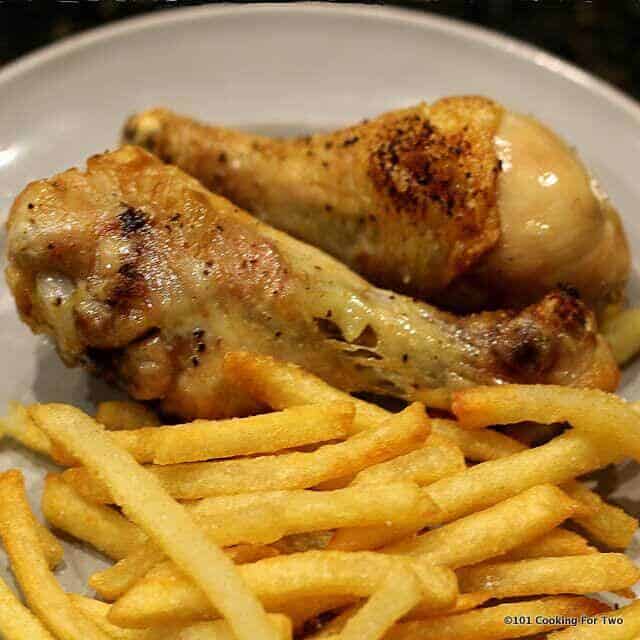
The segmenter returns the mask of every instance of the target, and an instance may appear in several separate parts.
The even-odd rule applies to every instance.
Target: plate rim
[[[503,52],[542,67],[587,90],[599,95],[625,112],[640,124],[640,102],[608,82],[536,46],[489,29],[452,18],[423,12],[416,9],[354,3],[304,2],[290,4],[268,3],[238,5],[228,4],[214,6],[180,7],[158,14],[154,13],[120,19],[113,24],[96,27],[84,32],[70,36],[58,42],[39,48],[12,61],[0,70],[0,88],[14,80],[52,61],[99,43],[103,43],[121,36],[172,24],[195,21],[205,17],[222,17],[234,14],[292,13],[313,15],[330,12],[347,16],[358,15],[385,21],[418,25],[444,33],[450,33]]]

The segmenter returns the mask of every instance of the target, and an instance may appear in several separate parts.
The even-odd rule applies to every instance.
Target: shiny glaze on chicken
[[[596,332],[592,316],[570,292],[558,291],[520,312],[491,312],[460,318],[401,295],[373,287],[330,256],[260,222],[225,199],[207,191],[196,180],[136,146],[89,158],[86,173],[74,168],[47,180],[32,182],[15,200],[8,223],[8,279],[21,316],[35,332],[52,335],[66,364],[82,363],[124,386],[134,398],[159,401],[166,412],[185,418],[232,415],[250,410],[252,406],[221,373],[224,353],[243,348],[297,362],[342,389],[424,399],[437,405],[446,402],[446,391],[473,384],[510,381],[554,383],[614,389],[619,375],[607,345]]]
[[[522,306],[535,301],[560,284],[574,286],[588,303],[598,309],[621,298],[629,270],[629,251],[617,213],[591,180],[575,153],[555,134],[535,120],[509,112],[491,100],[480,97],[455,97],[385,114],[373,120],[332,133],[289,140],[276,140],[221,127],[206,126],[163,109],[153,109],[131,117],[124,128],[124,140],[143,146],[198,178],[205,186],[225,196],[268,223],[330,253],[374,283],[459,310]]]

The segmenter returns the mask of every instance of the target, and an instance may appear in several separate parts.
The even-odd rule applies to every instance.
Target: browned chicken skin
[[[119,382],[136,398],[160,401],[165,411],[185,418],[228,415],[253,408],[221,374],[224,353],[243,348],[295,361],[341,388],[443,402],[443,391],[474,384],[507,381],[537,382],[615,388],[619,374],[606,344],[596,332],[591,314],[570,293],[558,291],[521,312],[489,312],[461,319],[400,295],[375,288],[329,256],[263,224],[222,197],[211,194],[195,180],[135,146],[90,158],[86,173],[75,169],[29,185],[15,201],[8,221],[8,279],[22,317],[35,331],[52,335],[66,364],[84,363]]]
[[[620,298],[629,272],[629,251],[617,213],[594,186],[575,153],[556,135],[533,119],[512,113],[483,97],[456,97],[389,113],[359,125],[331,133],[290,140],[276,140],[221,127],[206,126],[163,109],[153,109],[131,117],[124,128],[124,140],[144,146],[266,222],[332,254],[373,283],[460,310],[523,306],[536,301],[561,283],[577,288],[585,301],[597,309]]]

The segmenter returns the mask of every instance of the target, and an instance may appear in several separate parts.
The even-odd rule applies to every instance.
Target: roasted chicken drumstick
[[[597,335],[591,314],[569,293],[558,291],[520,312],[492,312],[459,318],[392,292],[375,288],[328,255],[262,223],[223,198],[208,192],[199,182],[136,146],[89,158],[86,172],[72,169],[50,179],[31,183],[15,200],[8,223],[8,280],[22,318],[37,332],[52,335],[66,364],[84,363],[120,383],[136,398],[160,401],[165,411],[185,418],[233,415],[253,408],[221,374],[224,353],[244,349],[277,356],[299,363],[344,390],[365,391],[442,403],[442,391],[479,383],[521,381],[615,388],[619,374],[604,340]]]
[[[221,127],[206,126],[159,108],[131,117],[124,128],[124,140],[143,146],[197,178],[211,190],[225,196],[264,221],[332,254],[371,282],[461,311],[528,305],[562,283],[575,287],[586,302],[598,309],[620,297],[629,272],[629,252],[617,213],[592,181],[574,152],[557,136],[534,119],[511,113],[496,103],[482,97],[457,97],[394,112],[338,132],[288,140],[276,140]]]

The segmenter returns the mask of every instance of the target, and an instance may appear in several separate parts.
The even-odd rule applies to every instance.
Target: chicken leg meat
[[[570,292],[558,290],[520,311],[501,311],[458,317],[392,292],[374,287],[330,256],[264,224],[225,199],[207,191],[199,182],[138,147],[129,146],[88,159],[86,173],[76,169],[28,185],[15,201],[8,222],[8,280],[22,318],[37,332],[52,336],[64,361],[71,366],[81,362],[127,389],[134,398],[158,401],[166,412],[184,418],[236,415],[254,407],[221,373],[224,353],[244,349],[279,357],[299,363],[341,389],[421,399],[442,407],[449,389],[508,381],[551,383],[614,389],[619,375],[607,345],[597,333],[591,313]]]
[[[130,117],[124,129],[124,140],[141,145],[194,176],[214,192],[222,194],[262,220],[332,254],[371,282],[460,311],[522,306],[536,301],[560,284],[574,286],[589,305],[599,310],[621,299],[630,264],[626,238],[616,211],[588,174],[578,157],[558,136],[532,118],[512,113],[487,98],[466,96],[442,99],[434,103],[388,113],[370,121],[332,133],[289,140],[277,140],[220,127],[206,126],[159,108]]]

